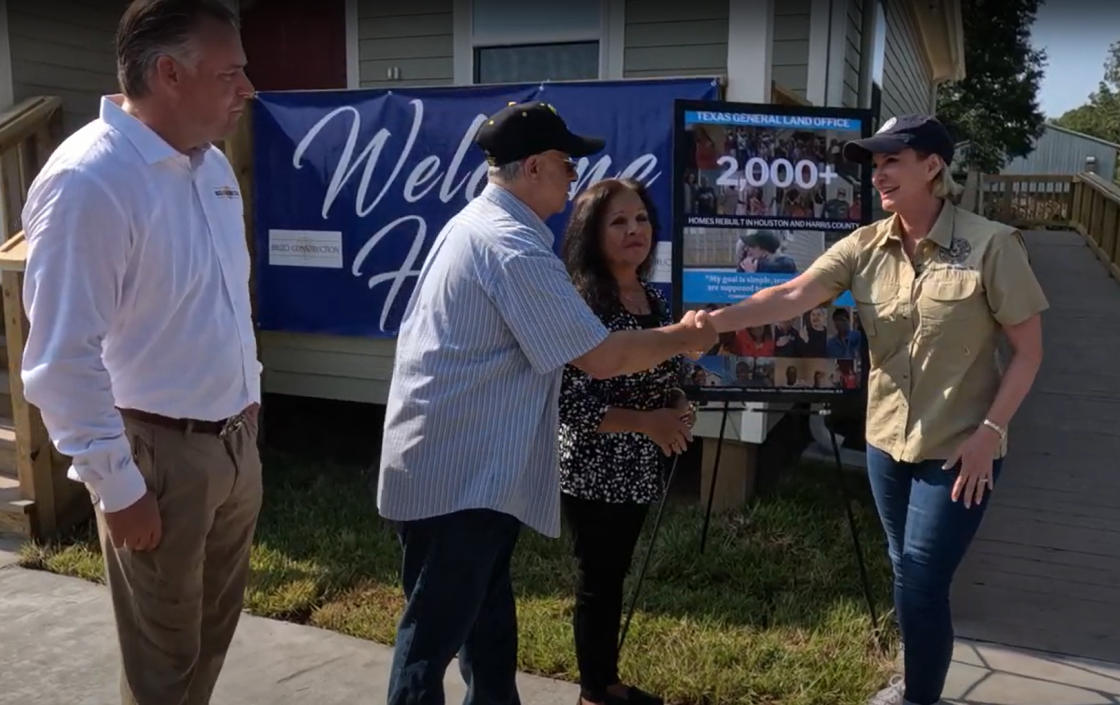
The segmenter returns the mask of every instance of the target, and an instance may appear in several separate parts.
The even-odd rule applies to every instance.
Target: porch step
[[[29,534],[31,525],[30,518],[33,502],[22,500],[20,491],[16,465],[16,450],[14,424],[11,419],[0,418],[0,533],[12,533],[26,538]]]
[[[31,538],[31,523],[34,502],[30,500],[22,500],[18,480],[6,473],[0,473],[0,534],[13,534],[25,538]]]

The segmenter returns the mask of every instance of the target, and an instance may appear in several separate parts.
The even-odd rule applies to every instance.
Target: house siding
[[[845,34],[846,40],[844,56],[843,87],[842,106],[849,108],[859,107],[860,97],[860,74],[862,50],[864,0],[849,0],[846,13],[847,25]]]
[[[11,50],[13,97],[16,104],[33,96],[52,95],[62,99],[65,130],[71,133],[97,116],[101,95],[117,91],[114,36],[124,2],[118,4],[99,0],[7,0],[9,41]]]
[[[259,336],[261,358],[264,369],[262,387],[265,392],[308,397],[380,404],[386,402],[396,349],[396,340],[262,331]],[[359,83],[361,88],[436,86],[453,84],[453,0],[411,0],[407,3],[394,5],[374,0],[358,0]],[[390,80],[387,73],[393,69],[399,70],[399,78]]]
[[[375,0],[358,0],[359,78],[361,87],[410,87],[448,85],[453,82],[453,0],[410,0],[404,3],[388,3]],[[387,74],[394,69],[399,70],[399,78],[390,79]]]
[[[934,87],[932,73],[915,17],[908,0],[888,0],[885,5],[885,13],[887,28],[880,119],[884,120],[901,114],[929,112],[933,110]]]
[[[727,74],[728,17],[729,0],[693,0],[687,3],[657,3],[646,0],[627,0],[625,7],[625,34],[623,76],[628,78],[705,75],[722,76]]]
[[[260,337],[264,371],[263,387],[266,392],[380,404],[386,401],[395,352],[395,340],[358,338],[262,331]],[[396,8],[371,0],[361,0],[359,7],[359,77],[362,88],[443,85],[453,84],[453,0],[416,0]],[[727,68],[728,0],[699,0],[686,6],[627,0],[625,20],[624,76],[629,78],[694,75],[725,75]],[[387,80],[387,72],[398,67],[400,79]]]
[[[1070,175],[1085,172],[1090,157],[1096,161],[1095,172],[1107,181],[1117,180],[1117,164],[1120,145],[1052,125],[1046,124],[1040,138],[1034,142],[1034,150],[1027,157],[1017,157],[1004,167],[1000,173],[1007,174]]]
[[[808,82],[811,22],[811,0],[786,0],[775,5],[774,12],[772,65],[771,72],[771,80],[802,98],[806,98]]]

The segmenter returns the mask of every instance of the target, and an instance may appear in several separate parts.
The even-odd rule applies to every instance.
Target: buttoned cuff
[[[148,490],[146,481],[133,461],[129,459],[127,463],[97,481],[88,482],[89,486],[99,500],[99,506],[102,511],[108,513],[127,508],[141,499]]]

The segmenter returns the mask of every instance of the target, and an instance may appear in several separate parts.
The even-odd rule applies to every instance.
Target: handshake
[[[686,312],[679,323],[675,324],[679,331],[683,344],[682,348],[689,357],[697,359],[719,342],[719,334],[707,310],[694,311],[690,310]]]

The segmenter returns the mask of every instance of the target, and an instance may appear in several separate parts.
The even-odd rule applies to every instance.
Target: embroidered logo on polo
[[[229,186],[223,186],[213,190],[216,197],[220,198],[239,199],[240,195],[239,191]]]
[[[971,245],[967,240],[955,237],[953,237],[949,247],[939,247],[938,256],[939,261],[949,264],[962,264],[967,260],[971,253]]]

